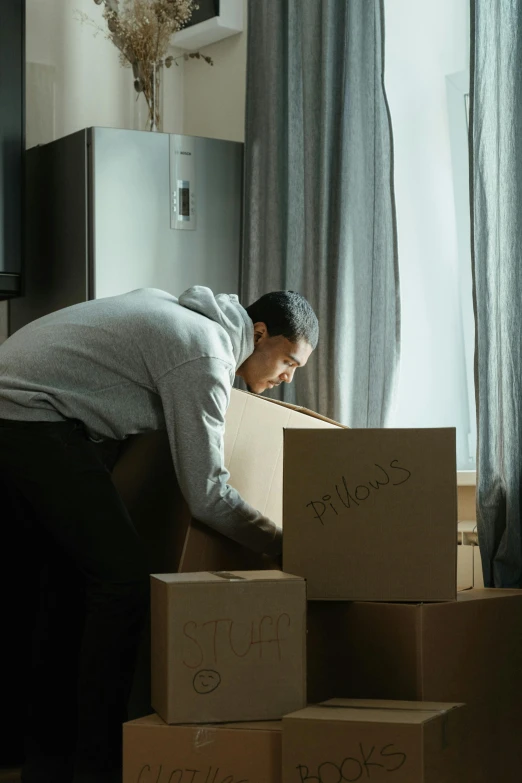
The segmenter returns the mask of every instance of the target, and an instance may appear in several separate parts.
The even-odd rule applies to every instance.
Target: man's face
[[[265,323],[255,323],[254,328],[254,351],[240,367],[236,373],[243,378],[250,392],[260,394],[284,382],[291,383],[296,369],[305,365],[312,352],[311,346],[303,340],[296,344],[281,335],[270,337]]]

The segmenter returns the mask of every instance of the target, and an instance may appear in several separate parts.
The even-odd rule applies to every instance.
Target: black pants
[[[4,666],[0,676],[7,679],[5,692],[14,695],[18,710],[27,696],[26,736],[23,780],[27,783],[116,783],[121,780],[121,736],[136,657],[149,602],[149,577],[140,541],[127,512],[94,445],[87,438],[82,425],[74,421],[56,423],[0,421],[0,464],[1,596],[5,629],[12,671]],[[17,680],[14,671],[27,668]],[[32,629],[30,646],[27,631],[31,623]]]

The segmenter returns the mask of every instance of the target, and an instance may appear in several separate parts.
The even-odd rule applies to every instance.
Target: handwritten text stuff
[[[383,773],[388,780],[388,773],[398,772],[407,761],[407,755],[401,751],[393,744],[386,744],[380,747],[374,746],[365,746],[360,742],[358,749],[351,754],[334,761],[325,761],[318,765],[299,764],[296,768],[296,783],[354,783],[363,779],[365,780],[375,778],[378,774],[380,780]]]
[[[252,662],[263,661],[275,664],[282,662],[285,657],[285,647],[288,642],[292,624],[290,615],[285,612],[275,614],[265,614],[249,621],[234,620],[230,617],[214,618],[204,621],[187,620],[182,627],[182,665],[193,672],[193,689],[200,695],[211,693],[222,683],[220,671],[223,664],[233,661],[245,661]]]
[[[338,481],[334,486],[334,490],[321,495],[320,499],[313,499],[306,503],[306,507],[310,510],[312,517],[320,522],[323,526],[329,522],[338,519],[346,519],[349,511],[353,511],[363,504],[373,495],[381,491],[385,486],[389,492],[392,488],[405,483],[411,478],[413,472],[399,464],[399,459],[394,459],[384,465],[374,463],[374,472],[365,482],[355,485],[345,475],[341,475]]]

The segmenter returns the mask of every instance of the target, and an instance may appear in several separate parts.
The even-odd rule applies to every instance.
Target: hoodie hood
[[[241,365],[254,351],[254,334],[253,323],[245,309],[240,304],[236,294],[222,294],[214,295],[209,288],[202,286],[193,286],[180,295],[178,302],[182,306],[205,316],[223,327],[230,339],[237,370]]]

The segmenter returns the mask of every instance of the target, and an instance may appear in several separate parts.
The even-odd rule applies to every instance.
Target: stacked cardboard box
[[[347,430],[310,413],[233,391],[226,432],[226,457],[233,485],[254,505],[280,522],[284,495],[284,570],[308,580],[308,703],[342,697],[350,701],[292,713],[283,720],[283,778],[277,756],[281,751],[281,725],[259,726],[169,726],[156,717],[126,725],[126,768],[134,758],[128,781],[162,780],[154,769],[173,769],[170,781],[185,783],[186,769],[201,769],[201,783],[262,783],[295,783],[387,778],[404,753],[413,762],[411,767],[402,766],[396,780],[456,783],[519,782],[522,756],[515,738],[522,728],[522,595],[516,591],[457,591],[456,482],[454,430]],[[151,554],[152,571],[211,571],[264,568],[269,565],[192,520],[180,496],[172,497],[172,474],[166,439],[151,435],[132,444],[114,475],[137,522],[146,532],[152,513],[157,527],[149,539],[162,541]],[[210,748],[230,747],[235,742],[237,760],[246,756],[251,742],[256,759],[263,752],[266,763],[260,775],[214,759]],[[167,602],[169,591],[187,587],[180,575],[161,584]],[[189,753],[199,753],[199,736],[212,737],[198,767]],[[208,581],[201,588],[214,591],[227,580],[220,576]],[[149,484],[138,488],[136,475],[144,476],[144,464],[149,466]],[[157,752],[138,754],[155,737]],[[200,713],[201,720],[220,720],[219,713]],[[387,700],[387,704],[363,702],[354,699]],[[172,533],[172,518],[184,520]],[[168,707],[157,704],[169,721]],[[266,466],[260,481],[259,464]],[[388,700],[415,701],[407,705]],[[221,719],[233,719],[225,710]]]
[[[306,589],[304,580],[276,572],[226,572],[156,575],[152,577],[152,705],[158,714],[124,725],[124,780],[130,782],[164,779],[181,783],[229,783],[248,780],[254,783],[280,783],[281,724],[265,722],[306,706]]]
[[[124,783],[164,780],[173,783],[281,783],[281,722],[266,722],[306,705],[306,659],[305,655],[306,601],[304,580],[279,573],[256,572],[272,565],[267,559],[251,553],[191,518],[177,485],[170,458],[168,442],[164,432],[131,438],[112,475],[145,543],[153,576],[153,659],[151,664],[144,647],[134,691],[134,712],[145,714],[149,697],[146,679],[152,670],[154,707],[166,720],[157,715],[135,719],[124,726]],[[329,428],[338,426],[316,414],[232,390],[225,435],[225,460],[234,487],[256,507],[282,525],[283,430],[290,427]],[[187,686],[183,652],[204,657]],[[219,687],[214,690],[216,670],[215,655],[221,655],[231,640],[240,654],[219,663]],[[254,717],[266,719],[261,723],[203,724],[212,721],[247,720]],[[251,635],[248,656],[241,648],[245,630]],[[198,687],[207,694],[194,691],[194,677],[206,667]],[[169,725],[168,721],[193,721],[203,725]],[[259,464],[264,465],[263,481],[259,481]],[[254,653],[262,656],[253,667]]]
[[[287,716],[283,720],[283,783],[302,783],[306,781],[323,783],[356,781],[370,779],[375,781],[394,780],[410,783],[461,783],[465,780],[461,754],[461,743],[466,730],[465,709],[459,704],[449,704],[395,701],[334,699]]]
[[[364,607],[375,601],[381,606],[406,606],[415,600],[440,605],[456,599],[457,514],[455,450],[455,431],[450,429],[291,431],[285,432],[284,479],[284,569],[305,576],[311,606],[317,606],[321,622],[309,624],[309,701],[318,701],[333,697],[388,698],[378,693],[347,693],[337,681],[347,662],[346,651],[358,646],[357,636],[345,639],[342,609],[360,601]],[[311,780],[321,779],[323,769],[335,779],[353,779],[399,772],[404,780],[421,781],[462,781],[462,741],[466,720],[460,699],[438,699],[430,706],[414,695],[415,703],[337,701],[285,718],[283,736],[283,769],[298,765]],[[330,687],[318,692],[325,679]],[[409,699],[399,693],[394,699]]]
[[[169,725],[156,715],[150,715],[125,724],[123,733],[124,745],[124,766],[123,783],[281,783],[281,723],[271,721],[202,726],[196,725]]]
[[[450,430],[366,431],[334,433],[287,432],[285,436],[285,539],[284,567],[307,578],[309,602],[308,696],[311,702],[336,697],[413,700],[466,703],[468,730],[460,745],[460,756],[465,764],[464,780],[477,783],[495,780],[518,782],[522,765],[522,751],[516,738],[522,729],[522,703],[518,696],[522,689],[522,592],[467,589],[456,594],[457,546],[460,556],[459,578],[463,588],[474,587],[473,571],[465,575],[461,553],[474,555],[479,549],[461,534],[462,543],[457,545],[455,448]],[[393,466],[409,472],[390,474],[391,456],[396,456]],[[297,466],[296,454],[311,454]]]
[[[167,723],[205,723],[280,719],[283,715],[306,705],[306,587],[303,579],[284,574],[279,571],[235,572],[156,575],[152,577],[152,706]]]
[[[317,431],[293,430],[285,431],[284,454],[284,568],[288,571],[307,578],[308,598],[313,600],[439,601],[454,600],[456,596],[456,490],[455,431],[451,429],[371,429],[361,430],[338,429]]]
[[[512,590],[472,589],[459,592],[456,601],[443,603],[394,603],[360,602],[326,604],[312,601],[309,605],[308,628],[308,694],[311,701],[337,696],[458,702],[466,703],[468,729],[461,750],[467,771],[462,783],[487,783],[493,780],[512,783],[519,781],[522,767],[522,747],[519,739],[522,726],[522,701],[519,696],[522,691],[522,591]],[[336,644],[325,648],[324,639],[335,635]]]

